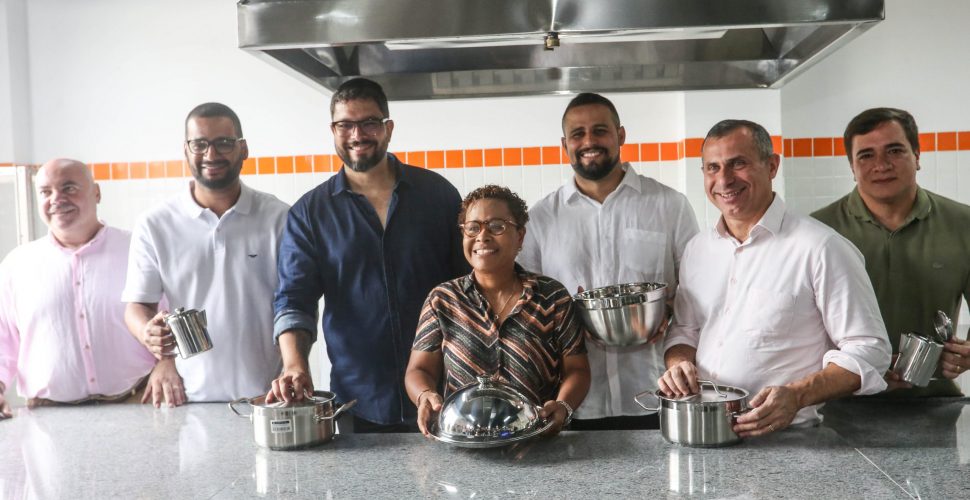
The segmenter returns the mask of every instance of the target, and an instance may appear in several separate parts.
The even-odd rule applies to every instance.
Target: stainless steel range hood
[[[242,0],[237,4],[239,46],[293,72],[313,85],[331,91],[348,79],[362,75],[381,83],[390,99],[456,98],[569,93],[584,91],[612,92],[758,88],[777,87],[884,18],[884,0]]]

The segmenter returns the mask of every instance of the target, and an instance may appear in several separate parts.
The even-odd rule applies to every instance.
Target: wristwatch
[[[563,428],[569,425],[572,420],[573,415],[574,411],[572,407],[566,402],[562,400],[556,400],[556,402],[562,405],[566,409],[567,413],[566,419],[563,424]]]

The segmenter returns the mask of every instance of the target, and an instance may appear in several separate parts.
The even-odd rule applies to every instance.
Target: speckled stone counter
[[[236,417],[222,404],[193,404],[181,408],[157,410],[144,406],[19,409],[15,418],[0,423],[0,498],[238,498],[242,497],[393,498],[449,497],[454,498],[643,498],[691,496],[723,498],[970,498],[970,407],[964,399],[912,402],[858,401],[830,404],[823,427],[789,430],[727,448],[699,449],[669,445],[657,431],[567,432],[558,437],[500,449],[474,450],[455,448],[414,435],[338,435],[332,443],[304,451],[268,451],[254,445],[250,421]]]

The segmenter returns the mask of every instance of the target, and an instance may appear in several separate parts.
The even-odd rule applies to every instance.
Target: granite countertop
[[[270,451],[254,445],[251,422],[233,415],[224,404],[191,404],[180,408],[156,410],[145,405],[19,409],[14,419],[0,421],[0,498],[238,498],[242,497],[397,498],[453,497],[458,498],[533,497],[542,498],[622,498],[691,496],[725,498],[970,498],[970,406],[965,398],[914,401],[868,400],[830,403],[823,426],[806,429],[791,429],[726,448],[708,449],[682,447],[665,443],[659,431],[566,432],[555,438],[534,441],[505,448],[479,450],[456,448],[412,434],[368,435],[339,435],[329,444],[303,451]]]

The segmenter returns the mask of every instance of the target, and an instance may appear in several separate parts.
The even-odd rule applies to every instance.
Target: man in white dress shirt
[[[206,103],[195,107],[186,118],[184,152],[194,180],[176,197],[144,215],[133,230],[126,285],[121,298],[127,303],[125,318],[130,332],[160,359],[157,370],[165,370],[165,376],[153,376],[148,388],[154,405],[176,406],[188,401],[223,401],[265,394],[281,368],[280,353],[273,343],[273,294],[278,281],[276,267],[279,243],[289,206],[273,196],[247,187],[238,178],[248,151],[238,116],[224,104]],[[158,310],[158,301],[164,296],[173,308],[205,310],[213,348],[187,359],[175,358],[173,336],[164,319],[168,312]]]
[[[571,291],[632,282],[662,282],[668,284],[668,298],[672,298],[676,290],[677,270],[685,245],[698,231],[695,216],[684,195],[654,180],[637,174],[629,164],[620,162],[620,148],[625,142],[625,132],[613,103],[599,94],[585,93],[576,96],[568,105],[562,119],[563,136],[562,141],[575,173],[574,179],[539,201],[530,211],[530,223],[518,261],[525,268],[556,279]],[[608,348],[587,342],[591,374],[591,388],[583,404],[577,409],[571,428],[579,430],[659,428],[656,414],[649,415],[633,402],[633,395],[648,387],[664,370],[659,343],[628,348]]]
[[[780,197],[772,191],[772,180],[779,169],[780,157],[772,151],[771,138],[762,126],[745,120],[724,120],[710,129],[702,148],[702,167],[708,199],[722,212],[716,226],[698,235],[688,245],[681,265],[681,285],[675,301],[675,319],[665,341],[667,371],[659,381],[660,389],[670,395],[685,395],[698,392],[698,379],[744,388],[751,393],[750,405],[756,409],[738,418],[734,429],[741,437],[767,434],[792,425],[818,423],[818,407],[827,400],[852,394],[873,394],[886,388],[883,376],[889,367],[891,352],[887,334],[860,252],[847,240],[820,222],[788,211]]]

